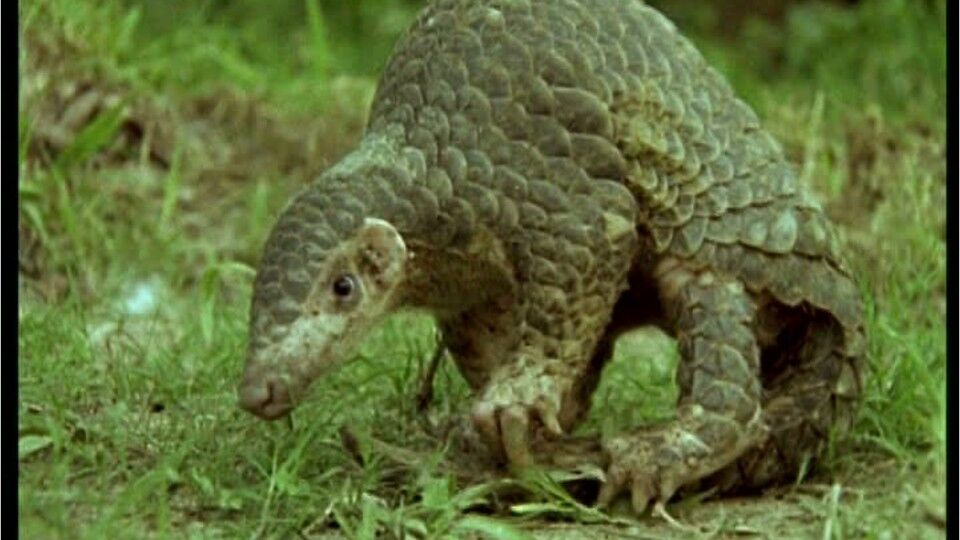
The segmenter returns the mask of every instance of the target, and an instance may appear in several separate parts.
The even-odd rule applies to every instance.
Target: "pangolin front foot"
[[[507,379],[492,379],[473,406],[471,412],[471,418],[474,426],[495,457],[515,467],[525,467],[535,464],[531,449],[531,435],[543,430],[549,438],[563,436],[564,431],[559,420],[562,397],[570,387],[569,383],[555,376],[540,374],[532,377],[514,377]]]

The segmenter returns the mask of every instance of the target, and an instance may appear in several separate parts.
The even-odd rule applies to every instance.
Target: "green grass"
[[[686,537],[690,534],[652,519],[604,516],[571,500],[550,478],[536,477],[463,485],[421,431],[413,400],[433,345],[430,321],[411,315],[396,316],[366,342],[358,360],[316,386],[290,423],[261,423],[235,407],[235,388],[242,366],[251,282],[258,254],[275,214],[291,193],[356,141],[378,72],[396,36],[415,13],[418,2],[367,0],[353,4],[307,0],[263,3],[32,0],[22,3],[20,126],[19,498],[22,538],[190,538],[389,537]],[[805,484],[748,500],[681,500],[670,509],[682,522],[708,536],[757,535],[830,538],[940,537],[944,535],[945,451],[945,3],[872,0],[851,9],[803,2],[779,26],[748,20],[737,40],[715,38],[710,18],[684,28],[762,116],[839,225],[868,304],[869,379],[862,413],[851,437],[834,445],[826,462]],[[587,427],[614,430],[669,415],[677,392],[671,380],[676,348],[662,336],[645,332],[624,340],[603,380]],[[465,384],[448,365],[440,373],[430,419],[452,418],[469,403]],[[397,466],[368,435],[408,450],[420,470]],[[344,449],[338,430],[346,424],[357,434],[362,466]],[[79,104],[92,88],[96,104],[85,116]],[[70,114],[87,117],[73,126],[63,118]],[[523,504],[503,493],[526,493]]]

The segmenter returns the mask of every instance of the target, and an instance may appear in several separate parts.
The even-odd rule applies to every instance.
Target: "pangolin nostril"
[[[273,379],[256,381],[245,381],[241,386],[238,392],[239,404],[243,409],[265,419],[275,419],[287,413],[291,408],[289,394],[281,381]]]
[[[263,404],[269,401],[272,392],[270,384],[258,384],[245,382],[239,389],[238,394],[240,406],[247,411],[255,413],[262,408]]]

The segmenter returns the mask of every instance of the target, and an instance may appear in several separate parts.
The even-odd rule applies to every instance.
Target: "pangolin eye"
[[[346,274],[337,278],[332,285],[332,290],[335,295],[341,298],[347,298],[352,295],[356,287],[355,279],[352,275]]]

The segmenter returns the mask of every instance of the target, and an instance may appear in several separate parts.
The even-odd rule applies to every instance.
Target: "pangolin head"
[[[315,186],[296,197],[282,213],[267,241],[255,281],[250,316],[250,335],[245,370],[238,392],[240,407],[265,419],[277,419],[291,411],[314,380],[342,364],[352,356],[361,338],[379,321],[396,307],[399,287],[404,277],[407,248],[401,236],[390,222],[369,216],[367,209],[355,198],[343,193]]]

